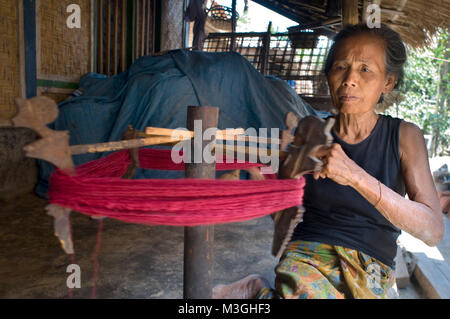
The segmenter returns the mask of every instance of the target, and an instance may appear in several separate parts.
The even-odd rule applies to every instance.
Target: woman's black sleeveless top
[[[394,262],[397,246],[396,241],[400,233],[399,229],[392,224],[352,187],[340,185],[328,178],[315,180],[311,174],[307,174],[304,192],[303,204],[306,210],[303,217],[303,222],[296,227],[292,240],[298,240],[313,241],[355,249],[365,253],[391,267],[395,266]],[[348,144],[341,140],[333,131],[334,143],[340,144],[347,155],[368,173],[385,185],[401,195],[405,196],[405,188],[400,165],[399,148],[399,130],[401,119],[380,115],[375,127],[369,136],[363,141],[357,144]]]

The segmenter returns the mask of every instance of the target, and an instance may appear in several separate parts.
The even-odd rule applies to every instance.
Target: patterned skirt
[[[393,269],[366,254],[356,250],[334,245],[330,245],[317,242],[299,241],[293,241],[289,245],[276,268],[275,290],[271,288],[265,288],[260,291],[258,298],[263,299],[293,298],[308,299],[336,299],[353,298],[362,299],[387,298],[389,290],[393,287],[395,279]]]

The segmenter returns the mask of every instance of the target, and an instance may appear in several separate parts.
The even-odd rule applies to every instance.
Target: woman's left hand
[[[357,177],[363,169],[347,156],[340,145],[334,142],[331,146],[321,148],[312,155],[322,161],[323,165],[321,170],[314,172],[314,179],[323,178],[329,178],[341,185],[352,185]]]

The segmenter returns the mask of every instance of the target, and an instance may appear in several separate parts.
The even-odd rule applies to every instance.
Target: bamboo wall
[[[93,28],[92,23],[93,13],[92,5],[95,1],[87,0],[36,0],[36,64],[37,94],[48,96],[59,102],[68,97],[73,90],[77,88],[77,84],[81,76],[93,70]],[[17,96],[25,96],[24,53],[23,18],[23,8],[22,1],[0,0],[0,28],[1,32],[0,41],[0,125],[5,124],[15,115],[16,111],[14,100]],[[75,28],[71,29],[67,27],[66,21],[70,14],[66,11],[68,4],[79,4],[81,11],[81,28]]]
[[[112,75],[125,70],[134,60],[143,55],[153,54],[154,49],[153,44],[155,6],[158,0],[0,0],[0,126],[9,124],[16,111],[14,100],[17,96],[28,97],[36,95],[45,95],[59,102],[69,97],[78,86],[80,77],[90,72],[96,72]],[[68,28],[66,21],[73,12],[67,12],[67,8],[71,3],[80,6],[81,28]],[[182,10],[177,16],[177,24],[182,20]],[[170,0],[181,7],[182,0]]]
[[[92,71],[92,40],[91,36],[92,32],[92,5],[93,1],[87,0],[38,0],[36,10],[36,47],[38,90],[38,94],[46,95],[54,99],[58,102],[68,97],[72,91],[76,88],[81,76]],[[81,28],[75,28],[71,29],[67,27],[66,21],[70,14],[66,12],[66,7],[71,4],[79,4],[81,11]]]
[[[0,0],[0,28],[2,34],[0,37],[0,119],[8,119],[14,116],[15,112],[14,100],[20,93],[20,80],[19,57],[18,26],[19,24],[18,5],[17,1],[4,0]]]

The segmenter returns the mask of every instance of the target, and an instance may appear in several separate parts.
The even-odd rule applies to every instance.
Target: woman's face
[[[333,103],[335,107],[339,112],[348,114],[365,113],[373,110],[379,99],[382,93],[387,93],[391,91],[395,84],[395,76],[391,75],[386,75],[385,70],[384,58],[385,54],[385,41],[375,36],[365,35],[357,35],[344,40],[339,44],[335,53],[335,58],[328,76],[328,82]]]

